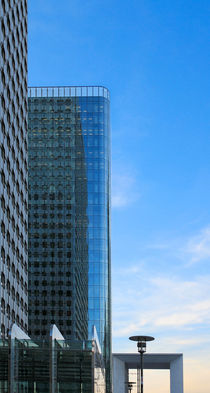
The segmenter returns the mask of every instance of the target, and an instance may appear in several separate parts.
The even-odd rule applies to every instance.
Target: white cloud
[[[113,278],[113,337],[114,341],[113,350],[121,352],[136,352],[136,346],[128,340],[129,336],[136,334],[147,334],[156,337],[155,341],[148,345],[148,352],[179,352],[184,353],[185,391],[191,393],[208,393],[210,388],[209,377],[209,354],[210,336],[209,332],[210,320],[210,269],[206,264],[197,262],[206,262],[210,257],[210,225],[200,230],[196,235],[183,238],[163,239],[158,235],[154,242],[143,248],[142,263],[127,263],[126,267],[114,271]],[[158,271],[161,267],[166,270]],[[161,265],[159,261],[165,261]]]
[[[201,326],[207,326],[210,322],[210,276],[202,276],[192,280],[182,280],[177,277],[168,277],[162,276],[154,278],[147,277],[145,273],[139,272],[140,279],[138,279],[138,272],[136,278],[132,279],[132,286],[129,279],[120,276],[118,282],[115,282],[115,287],[113,297],[113,320],[114,334],[118,337],[123,337],[143,330],[152,332],[163,331],[167,332],[171,329],[182,329],[184,336],[184,330]]]
[[[115,208],[119,208],[124,207],[131,204],[136,201],[139,197],[139,193],[137,190],[137,186],[135,177],[131,175],[127,174],[113,174],[112,177],[112,207]]]
[[[188,240],[186,245],[183,251],[187,254],[190,254],[190,263],[193,263],[198,262],[202,260],[209,259],[210,257],[210,227],[207,227],[202,230],[201,231],[198,235],[194,236]]]

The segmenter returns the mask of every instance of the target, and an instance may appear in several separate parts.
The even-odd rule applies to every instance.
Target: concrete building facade
[[[183,393],[183,354],[144,354],[144,369],[166,369],[170,370],[170,393]],[[137,376],[140,367],[140,358],[139,354],[119,353],[113,355],[113,393],[127,393],[127,386],[129,370],[137,370]],[[137,393],[140,392],[140,379],[137,377]]]

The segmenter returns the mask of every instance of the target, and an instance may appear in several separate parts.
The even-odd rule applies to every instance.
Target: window
[[[8,181],[6,185],[7,189],[7,193],[9,197],[10,195],[10,185]]]
[[[4,187],[5,187],[5,175],[2,169],[1,174],[1,182]]]
[[[5,124],[3,120],[1,120],[1,129],[4,136],[5,134]]]
[[[5,262],[5,250],[2,245],[1,250],[1,260],[4,264]]]
[[[6,235],[8,245],[10,245],[10,234],[8,230],[7,231],[7,237]]]
[[[1,232],[3,236],[4,238],[5,236],[5,225],[3,221],[1,223]]]
[[[7,267],[10,272],[10,258],[8,254],[7,256]]]
[[[1,29],[3,37],[5,37],[6,31],[3,19],[2,17],[1,25]],[[4,0],[2,2],[2,7],[5,13],[5,4]]]
[[[5,50],[2,44],[1,46],[1,53],[3,61],[5,62],[6,58]]]
[[[12,321],[14,324],[15,320],[15,312],[13,308],[12,313]]]
[[[13,262],[12,264],[12,272],[14,278],[15,276],[15,266]]]
[[[1,324],[1,334],[4,338],[5,334],[5,325],[3,324]]]
[[[1,311],[4,315],[5,311],[5,301],[2,297],[1,299]]]
[[[7,15],[7,25],[10,32],[11,29],[11,25],[9,15]]]
[[[3,272],[1,274],[1,284],[4,289],[5,287],[5,276]]]
[[[7,304],[7,315],[9,319],[10,317],[10,306],[11,305]]]
[[[11,291],[12,295],[12,299],[15,300],[15,290],[14,286],[12,286],[12,290]]]
[[[1,71],[1,79],[3,86],[5,86],[6,80],[5,74],[3,68]]]
[[[20,301],[19,297],[19,293],[17,291],[16,294],[16,302],[19,307],[19,301]]]
[[[6,156],[5,153],[5,149],[2,143],[1,148],[1,156],[3,161],[5,161]]]

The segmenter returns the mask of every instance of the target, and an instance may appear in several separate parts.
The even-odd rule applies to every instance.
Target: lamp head
[[[149,341],[153,341],[154,339],[154,337],[150,336],[132,336],[128,338],[132,341],[136,341],[137,343],[138,352],[141,354],[145,353],[146,351],[146,342]]]

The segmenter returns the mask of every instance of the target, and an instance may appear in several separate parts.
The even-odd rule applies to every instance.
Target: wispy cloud
[[[194,236],[188,240],[186,245],[184,249],[183,250],[186,254],[190,255],[190,262],[188,263],[195,263],[205,259],[210,258],[210,228],[209,226],[205,228],[201,230],[201,231],[198,235]]]
[[[132,286],[129,281],[120,277],[117,286],[115,281],[114,300],[114,310],[113,314],[114,320],[114,334],[121,337],[143,330],[156,331],[160,330],[165,331],[169,329],[187,329],[201,325],[203,326],[210,323],[210,276],[204,276],[198,277],[194,280],[182,280],[177,277],[169,277],[161,276],[154,278],[148,277],[145,273],[139,272],[140,279],[136,278],[132,280]]]
[[[210,269],[206,263],[210,257],[210,226],[206,226],[191,236],[176,237],[162,236],[159,232],[154,240],[142,247],[141,259],[135,263],[127,263],[124,268],[115,269],[113,273],[113,335],[114,341],[113,350],[117,352],[136,352],[136,346],[128,340],[129,335],[142,334],[150,334],[156,338],[148,348],[148,352],[179,352],[184,354],[185,391],[193,393],[209,393],[209,367],[210,357],[209,353],[210,339],[209,329],[210,323]],[[166,380],[162,381],[159,389],[156,378],[153,387],[151,376],[147,381],[147,390],[152,392],[155,388],[158,392],[163,392],[162,386],[165,385],[169,390],[169,384]]]
[[[140,194],[137,189],[137,182],[135,177],[129,174],[124,173],[126,174],[113,174],[112,177],[112,207],[115,208],[121,208],[129,205],[133,203],[139,198]]]
[[[196,234],[189,236],[177,237],[173,238],[167,237],[164,233],[164,240],[158,234],[158,238],[145,245],[145,249],[149,251],[152,250],[165,252],[172,257],[177,259],[177,261],[184,261],[183,267],[190,266],[201,261],[210,260],[210,225],[200,229]]]

